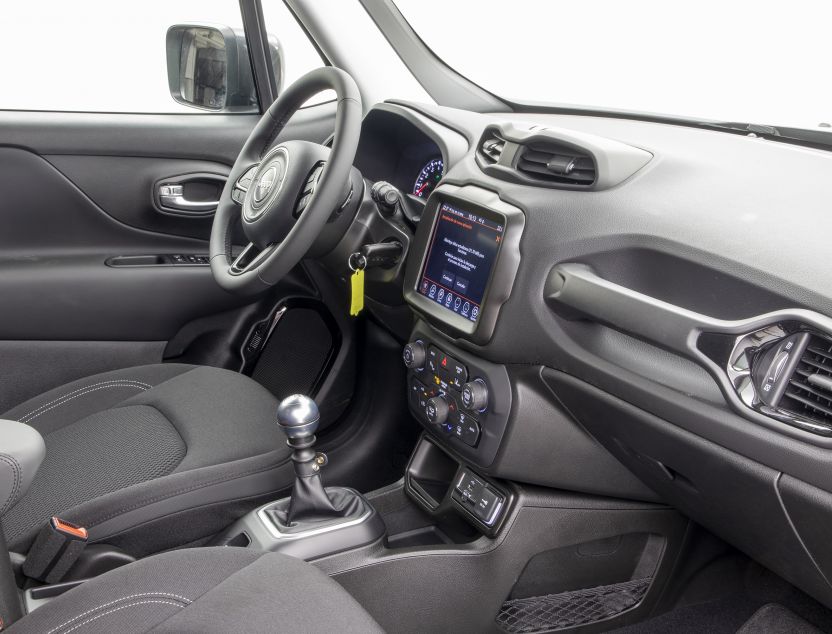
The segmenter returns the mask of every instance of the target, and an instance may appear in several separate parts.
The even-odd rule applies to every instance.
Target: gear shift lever
[[[320,413],[314,400],[303,395],[295,394],[282,400],[277,411],[278,424],[290,439],[295,438],[302,438],[313,436],[318,426],[320,419]]]
[[[310,559],[364,545],[380,539],[385,533],[386,528],[379,514],[359,492],[347,487],[333,486],[324,488],[314,448],[320,415],[314,400],[303,395],[293,395],[283,400],[277,410],[277,423],[287,437],[287,444],[291,447],[295,478],[292,494],[256,509],[230,526],[224,534],[216,539],[215,545],[230,545],[245,536],[250,546],[264,550],[279,551],[301,558]]]
[[[351,511],[350,505],[346,499],[333,500],[323,486],[320,475],[314,447],[316,439],[315,434],[320,421],[319,409],[313,399],[302,395],[293,395],[284,399],[280,404],[277,411],[278,424],[288,439],[287,443],[293,450],[292,457],[295,473],[295,482],[285,519],[288,525],[309,521],[320,521],[347,516]]]

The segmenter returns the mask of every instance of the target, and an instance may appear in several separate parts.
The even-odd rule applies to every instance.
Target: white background
[[[556,0],[396,0],[406,17],[431,47],[453,67],[497,94],[520,100],[608,107],[718,119],[810,127],[832,120],[832,83],[829,71],[832,0],[753,1],[749,0],[594,0],[587,2]],[[45,0],[35,3],[1,0],[0,23],[5,27],[0,43],[0,108],[134,112],[196,112],[174,102],[169,95],[165,70],[165,32],[171,24],[193,22],[242,27],[237,0],[151,0],[136,4],[109,0]],[[322,62],[280,0],[263,0],[267,29],[284,43],[287,84]],[[345,32],[354,25],[338,24]]]
[[[395,0],[404,15],[431,48],[452,67],[495,94],[523,100],[599,106],[735,121],[814,127],[823,122],[832,123],[832,37],[832,1],[828,0],[570,0]]]

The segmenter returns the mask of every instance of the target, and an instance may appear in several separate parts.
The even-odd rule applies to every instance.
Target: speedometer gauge
[[[444,173],[444,164],[442,158],[435,158],[430,161],[422,168],[417,177],[413,187],[412,194],[415,196],[426,199],[441,179]]]

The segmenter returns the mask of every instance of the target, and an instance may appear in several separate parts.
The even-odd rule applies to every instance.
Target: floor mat
[[[716,601],[680,607],[661,615],[643,622],[615,630],[616,634],[700,634],[704,632],[711,634],[737,634],[756,614],[760,609],[771,604],[764,600],[744,594],[738,594]],[[813,626],[819,631],[832,633],[832,613],[809,597],[795,591],[782,601],[790,611]],[[760,629],[752,629],[743,634],[755,634],[766,630]]]
[[[766,604],[754,613],[754,615],[739,629],[738,634],[821,634],[820,630],[816,628],[786,608],[778,604]]]
[[[704,632],[711,634],[735,634],[760,606],[755,602],[743,595],[738,595],[723,600],[680,607],[652,619],[616,630],[616,634],[655,634],[672,632],[674,634],[700,634]]]

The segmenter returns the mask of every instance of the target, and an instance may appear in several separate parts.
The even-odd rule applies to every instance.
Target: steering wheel
[[[285,90],[264,114],[245,143],[232,169],[220,198],[213,222],[209,248],[212,275],[222,288],[240,294],[253,294],[267,290],[289,272],[306,254],[334,211],[345,205],[350,193],[349,177],[359,140],[362,112],[360,92],[353,79],[344,71],[330,66],[308,72]],[[290,118],[309,98],[327,89],[335,90],[337,100],[334,135],[331,148],[307,141],[290,140],[271,146]],[[232,254],[232,233],[240,218],[248,245],[236,258]]]

